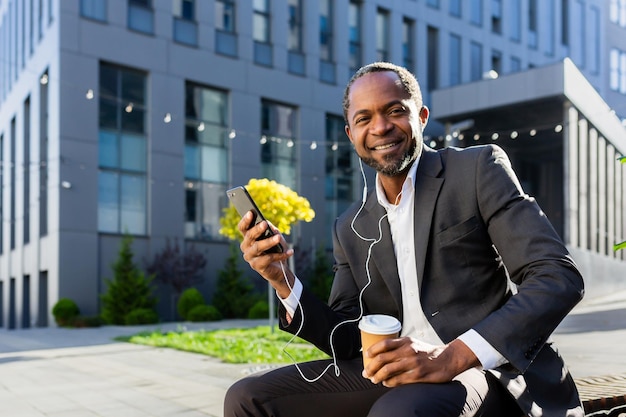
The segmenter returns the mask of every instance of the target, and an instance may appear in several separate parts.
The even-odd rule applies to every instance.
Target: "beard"
[[[369,157],[360,157],[364,163],[383,175],[391,177],[402,175],[408,171],[414,161],[418,158],[421,153],[421,133],[418,133],[412,142],[410,147],[402,156],[398,158],[393,155],[387,155],[382,163],[373,158]]]

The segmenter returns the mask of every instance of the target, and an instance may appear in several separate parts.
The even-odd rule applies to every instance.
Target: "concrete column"
[[[615,257],[615,252],[612,250],[616,242],[615,215],[615,178],[616,156],[615,149],[612,144],[607,144],[607,156],[606,160],[607,170],[607,235],[608,255],[611,257]]]
[[[588,196],[589,202],[589,249],[593,252],[598,253],[598,198],[598,132],[592,127],[589,132],[589,192]]]
[[[606,188],[606,163],[607,143],[604,137],[599,137],[598,144],[598,226],[598,253],[602,255],[607,255],[607,216],[606,218],[607,210],[607,204],[606,197],[607,193]]]
[[[563,138],[564,142],[564,173],[565,197],[564,239],[566,244],[576,247],[580,246],[579,240],[578,221],[578,111],[568,102],[564,105],[565,115],[565,126]]]
[[[626,209],[624,206],[624,172],[623,165],[616,161],[615,164],[615,243],[623,242],[626,238],[624,236],[624,209]],[[614,254],[617,259],[623,259],[622,256],[623,248],[621,251]]]
[[[622,214],[622,220],[621,237],[620,242],[626,241],[626,164],[619,163],[620,169],[622,172],[622,207],[620,211]],[[626,249],[622,249],[619,253],[622,260],[626,260]]]
[[[579,247],[582,249],[589,249],[589,227],[588,194],[589,172],[588,166],[589,157],[588,150],[589,146],[588,135],[588,125],[587,120],[583,118],[579,121],[578,130],[578,147],[579,151],[578,168],[578,176],[579,180],[578,189],[579,204],[578,205],[579,215],[578,219],[579,223],[578,227],[579,231]]]

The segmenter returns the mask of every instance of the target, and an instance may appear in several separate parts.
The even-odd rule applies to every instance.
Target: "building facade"
[[[228,254],[229,243],[219,233],[219,220],[229,186],[245,184],[251,178],[268,177],[291,187],[310,201],[317,215],[313,223],[299,225],[289,239],[304,252],[330,244],[330,226],[335,217],[361,194],[361,174],[344,130],[341,103],[344,86],[357,67],[375,60],[387,60],[409,67],[419,78],[434,120],[439,116],[431,101],[431,92],[551,64],[569,57],[617,116],[626,119],[626,2],[622,0],[245,0],[0,0],[0,215],[0,325],[9,328],[53,325],[50,309],[62,296],[76,300],[83,314],[96,314],[123,234],[132,234],[136,262],[142,267],[171,239],[195,246],[209,258],[201,290],[210,298],[218,272]],[[172,306],[171,289],[159,288],[161,316],[170,319]],[[444,125],[433,120],[426,134],[434,138],[443,135]]]

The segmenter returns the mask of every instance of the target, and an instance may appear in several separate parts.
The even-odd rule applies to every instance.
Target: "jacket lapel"
[[[424,146],[419,165],[417,170],[415,188],[414,213],[415,253],[417,276],[419,289],[421,289],[424,276],[424,269],[435,205],[441,188],[445,179],[439,176],[443,169],[443,167],[439,153]]]

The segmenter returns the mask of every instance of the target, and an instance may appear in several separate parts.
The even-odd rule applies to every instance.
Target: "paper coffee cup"
[[[362,318],[359,323],[359,327],[361,335],[364,368],[371,359],[366,357],[365,353],[369,347],[381,340],[389,338],[397,338],[401,329],[401,323],[395,317],[386,315],[367,315]]]

